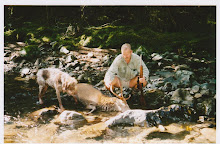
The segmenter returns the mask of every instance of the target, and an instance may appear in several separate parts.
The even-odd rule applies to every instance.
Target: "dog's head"
[[[70,77],[68,78],[64,78],[66,79],[62,81],[62,89],[64,93],[65,91],[68,95],[72,95],[72,96],[76,94],[76,84],[78,83],[76,79],[74,77]]]

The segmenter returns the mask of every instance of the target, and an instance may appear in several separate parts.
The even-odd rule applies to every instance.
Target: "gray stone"
[[[79,112],[65,110],[65,111],[62,112],[59,116],[58,120],[56,122],[61,124],[62,125],[71,125],[73,127],[77,127],[75,126],[79,127],[79,125],[81,126],[86,123],[86,120],[82,114],[78,113]]]
[[[161,60],[163,57],[160,55],[156,53],[155,53],[150,56],[152,56],[152,60],[155,61]]]
[[[188,70],[189,68],[187,65],[183,64],[184,65],[179,65],[175,67],[175,71],[182,70]]]
[[[21,74],[20,72],[22,78],[23,77],[24,77],[30,73],[30,69],[28,68],[25,68],[21,69]]]
[[[200,87],[197,85],[196,85],[192,87],[192,91],[193,93],[197,93],[199,91]]]
[[[196,98],[199,98],[203,96],[201,95],[203,94],[197,93],[193,96]]]
[[[184,89],[178,89],[174,91],[172,97],[170,99],[171,103],[183,104],[187,105],[191,105],[193,102],[193,96],[190,95],[189,91],[188,91]]]
[[[210,93],[209,89],[203,89],[199,92],[203,95],[209,96]]]
[[[149,79],[152,80],[156,80],[160,79],[160,76],[156,75],[157,76],[150,76]]]
[[[72,55],[68,55],[65,60],[65,63],[69,63],[73,61]]]
[[[68,54],[69,53],[69,49],[68,51],[67,48],[64,46],[62,46],[60,50],[61,53]]]
[[[165,71],[159,71],[155,73],[158,74],[163,77],[166,78],[174,76],[174,73],[173,72]]]
[[[191,75],[189,76],[193,75],[193,72],[185,70],[178,70],[175,74],[176,78],[180,77],[184,75]]]
[[[202,83],[200,87],[202,88],[200,89],[208,89],[209,85],[208,83],[204,83],[203,84]]]

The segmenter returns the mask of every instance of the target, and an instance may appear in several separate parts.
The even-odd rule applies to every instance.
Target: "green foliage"
[[[194,53],[208,54],[215,57],[216,43],[216,8],[211,6],[209,7],[164,7],[156,6],[158,7],[141,6],[137,7],[129,6],[118,7],[88,6],[65,7],[65,11],[63,7],[55,7],[15,6],[5,6],[5,24],[4,31],[5,42],[10,42],[23,41],[30,45],[37,46],[47,44],[47,49],[58,50],[62,46],[66,46],[68,49],[73,50],[79,46],[106,48],[115,48],[120,49],[121,45],[126,42],[131,44],[134,51],[140,51],[140,48],[143,53],[150,53],[155,52],[162,53],[166,51],[173,52],[177,52],[181,51],[182,54],[190,54]],[[68,33],[68,28],[71,31]]]
[[[29,46],[25,46],[22,50],[21,52],[22,52],[24,58],[30,61],[33,61],[37,58],[41,57],[41,52],[39,48],[38,49],[38,45],[27,45]]]

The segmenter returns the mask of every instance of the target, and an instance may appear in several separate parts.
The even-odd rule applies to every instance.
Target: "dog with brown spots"
[[[48,68],[44,69],[40,69],[37,73],[37,82],[39,85],[39,103],[42,104],[43,104],[42,98],[46,91],[48,87],[49,86],[55,89],[61,111],[64,111],[64,106],[63,108],[62,102],[60,96],[60,92],[63,92],[74,97],[76,103],[77,101],[77,100],[75,96],[76,92],[75,87],[78,82],[77,81],[74,77],[72,77],[68,74],[58,69],[54,68]]]

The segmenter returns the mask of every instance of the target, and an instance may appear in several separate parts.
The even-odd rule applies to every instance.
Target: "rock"
[[[57,120],[56,118],[55,124],[63,125],[67,125],[71,127],[72,128],[78,128],[82,126],[86,123],[87,123],[87,121],[82,114],[78,113],[79,112],[64,110],[66,111],[63,111],[59,116]]]
[[[172,84],[170,82],[166,82],[163,88],[163,91],[171,91],[172,89]]]
[[[20,51],[20,56],[22,57],[26,55],[27,53],[25,49],[24,49]]]
[[[205,118],[208,119],[204,116],[199,116],[199,118],[197,122],[202,123],[206,122],[205,121]]]
[[[184,65],[179,65],[175,67],[175,71],[182,70],[188,70],[189,68],[187,65],[183,64]]]
[[[20,73],[21,77],[24,77],[30,73],[30,69],[28,68],[24,68],[20,70],[22,71]]]
[[[209,93],[209,89],[203,89],[200,91],[201,95],[209,96],[210,92]]]
[[[94,54],[91,52],[90,51],[87,55],[88,58],[90,58],[94,57]]]
[[[197,113],[201,115],[206,115],[208,116],[214,113],[215,111],[215,106],[216,108],[215,104],[216,105],[214,100],[209,98],[205,98],[207,99],[202,99],[200,102],[196,104]]]
[[[190,71],[184,70],[180,70],[175,73],[175,78],[179,81],[180,81],[181,84],[185,87],[190,85],[190,81],[193,76],[194,73]]]
[[[34,66],[39,66],[39,59],[38,57],[34,64]]]
[[[216,143],[216,130],[212,128],[204,128],[200,130],[201,134],[212,143]]]
[[[190,95],[189,91],[188,91],[184,89],[180,88],[180,89],[175,90],[171,98],[170,99],[171,103],[190,105],[193,104],[193,96]]]
[[[151,76],[150,75],[149,80],[153,80],[152,81],[160,79],[160,76],[156,75],[155,76]]]
[[[69,49],[68,51],[67,48],[64,46],[62,46],[60,50],[61,53],[68,54],[69,53]]]
[[[178,70],[175,74],[176,79],[177,78],[181,77],[185,75],[189,75],[190,76],[194,74],[193,72],[185,70]]]
[[[164,126],[163,125],[159,125],[158,128],[160,132],[164,132],[166,130]]]
[[[14,121],[18,119],[16,118],[8,115],[4,115],[4,124],[12,124],[13,122]]]
[[[73,57],[72,59],[73,56],[72,55],[68,55],[65,60],[65,63],[69,63],[73,61]]]
[[[56,114],[58,114],[58,112],[55,106],[51,106],[51,107],[41,109],[31,113],[29,116],[29,117],[35,121],[43,122],[44,123],[48,122],[53,119]]]
[[[26,46],[27,45],[23,42],[16,42],[17,44],[18,45],[22,47]]]
[[[166,78],[174,76],[174,73],[167,71],[159,71],[155,73],[158,74],[163,77]]]
[[[205,83],[201,84],[201,89],[208,89],[209,85],[208,83]]]
[[[154,53],[150,56],[152,56],[152,60],[155,61],[161,60],[163,57],[160,55],[156,53]]]
[[[192,94],[197,93],[199,91],[200,87],[198,85],[194,85],[196,86],[193,86],[191,92],[192,90]]]
[[[80,74],[82,75],[78,76],[77,80],[79,81],[83,81],[85,76],[85,74]]]
[[[201,93],[197,93],[193,96],[196,98],[198,98],[202,97],[202,94]]]

